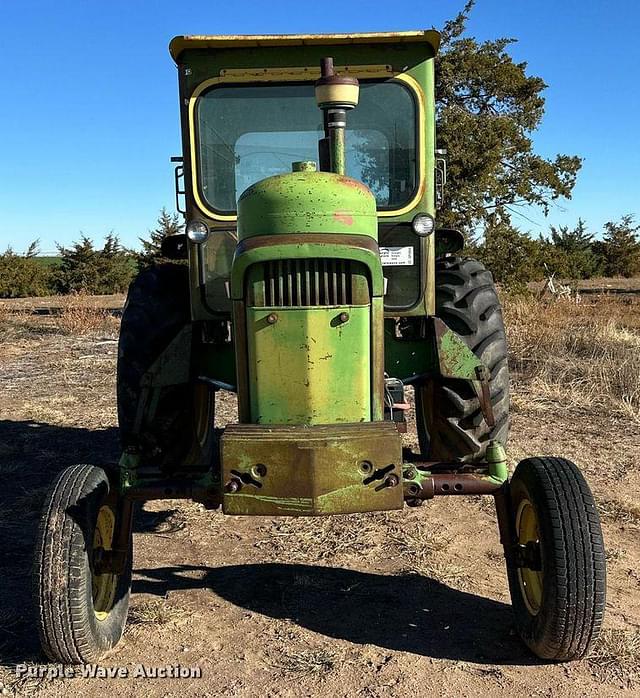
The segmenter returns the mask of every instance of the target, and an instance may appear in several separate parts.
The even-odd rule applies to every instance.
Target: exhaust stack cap
[[[336,74],[332,58],[328,57],[321,60],[321,78],[315,82],[315,93],[318,106],[322,109],[343,109],[347,110],[355,108],[358,104],[359,92],[359,81],[354,77]]]

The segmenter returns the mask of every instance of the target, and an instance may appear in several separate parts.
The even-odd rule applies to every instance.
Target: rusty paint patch
[[[367,194],[371,194],[370,190],[365,184],[360,181],[345,175],[341,175],[336,179],[339,183],[347,187],[362,191],[362,192]]]
[[[353,216],[345,212],[336,211],[334,214],[334,218],[339,222],[345,225],[352,226],[354,221]]]

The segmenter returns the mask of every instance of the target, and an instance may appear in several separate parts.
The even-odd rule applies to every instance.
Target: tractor
[[[52,662],[93,663],[120,640],[126,623],[132,576],[132,520],[137,503],[157,499],[189,499],[234,516],[322,516],[403,509],[439,496],[491,495],[494,499],[517,632],[537,657],[564,662],[584,657],[599,633],[605,605],[605,555],[599,518],[591,491],[577,466],[563,457],[526,457],[510,475],[505,451],[509,433],[509,370],[503,314],[492,275],[480,262],[465,256],[462,233],[435,225],[446,182],[446,154],[436,149],[434,66],[440,35],[429,31],[312,35],[177,36],[169,48],[177,66],[183,154],[175,161],[176,208],[185,216],[185,232],[165,238],[161,249],[166,262],[147,267],[131,284],[123,313],[118,347],[117,398],[122,454],[116,466],[74,465],[61,472],[47,497],[36,548],[34,584],[42,648]],[[237,393],[238,422],[216,430],[215,411],[219,390]],[[414,397],[418,449],[402,445],[411,411],[410,392]]]

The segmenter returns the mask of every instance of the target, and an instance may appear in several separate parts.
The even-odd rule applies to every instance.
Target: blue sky
[[[0,0],[2,63],[0,122],[2,167],[0,171],[0,249],[10,244],[20,252],[37,237],[44,252],[77,239],[81,231],[98,241],[111,229],[130,247],[152,226],[161,206],[173,207],[173,176],[169,156],[180,153],[176,73],[166,47],[172,35],[195,33],[273,33],[375,31],[438,27],[461,8],[464,0],[376,2],[372,0],[345,0],[338,6],[285,0],[220,2],[158,0]],[[573,224],[581,215],[594,233],[606,222],[627,213],[640,214],[640,89],[636,81],[640,63],[640,4],[631,0],[563,0],[478,0],[469,25],[470,33],[481,39],[510,36],[520,40],[511,50],[517,60],[527,60],[530,72],[546,80],[547,114],[534,142],[539,153],[550,156],[560,151],[586,158],[572,199],[555,205],[547,219],[536,208],[523,211],[528,219],[514,217],[524,230],[548,230],[549,224]]]

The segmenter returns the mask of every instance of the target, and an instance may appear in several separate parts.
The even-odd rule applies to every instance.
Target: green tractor
[[[509,428],[509,375],[503,318],[492,276],[481,263],[462,255],[463,237],[455,230],[435,228],[447,168],[435,140],[434,61],[440,38],[435,30],[378,34],[175,37],[169,48],[178,68],[183,151],[175,170],[177,206],[186,217],[186,233],[165,239],[163,256],[176,261],[144,270],[131,284],[123,315],[119,345],[117,395],[123,454],[116,468],[74,465],[61,473],[48,496],[36,552],[35,587],[42,647],[50,660],[68,663],[93,662],[120,640],[126,621],[132,570],[132,516],[136,501],[186,497],[231,515],[312,516],[400,509],[440,495],[493,495],[518,633],[536,655],[556,661],[583,657],[600,631],[605,603],[605,556],[599,517],[589,487],[575,464],[557,457],[526,458],[509,477],[505,452]],[[237,392],[239,422],[214,430],[216,395],[221,390]],[[409,407],[406,386],[414,390],[418,451],[402,447]]]

